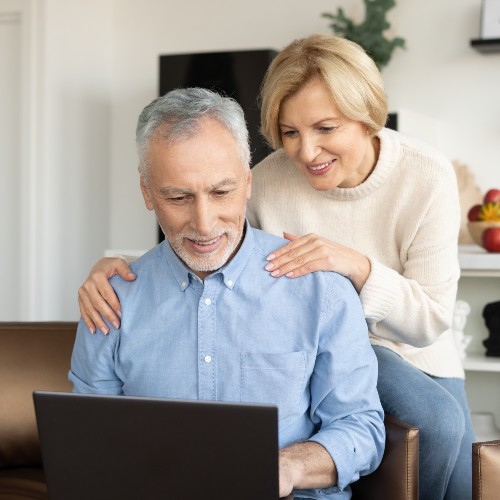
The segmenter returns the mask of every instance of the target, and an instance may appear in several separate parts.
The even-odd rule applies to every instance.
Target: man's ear
[[[247,200],[250,199],[251,195],[252,187],[252,174],[251,170],[249,170],[247,176]]]
[[[154,208],[152,201],[150,189],[146,184],[146,183],[143,177],[141,177],[140,180],[140,185],[141,191],[143,195],[144,201],[147,209],[151,211],[155,209]]]

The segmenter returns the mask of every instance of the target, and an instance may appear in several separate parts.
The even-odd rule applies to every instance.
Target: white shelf
[[[459,282],[459,298],[469,303],[472,309],[468,319],[466,332],[472,335],[471,349],[463,361],[463,365],[466,372],[465,384],[471,411],[476,412],[492,412],[495,416],[496,421],[500,423],[500,400],[497,396],[500,373],[500,357],[486,357],[482,341],[489,334],[485,328],[482,312],[485,304],[500,299],[500,253],[490,253],[477,245],[460,245],[458,254],[461,271],[461,278]]]
[[[107,257],[115,257],[120,255],[133,257],[137,257],[137,258],[141,256],[147,252],[147,250],[119,249],[106,249],[104,252],[104,256]]]
[[[500,357],[487,357],[482,354],[467,354],[466,358],[463,361],[463,366],[466,371],[496,372],[500,372]]]
[[[500,253],[489,253],[481,247],[477,245],[459,245],[459,252],[458,257],[461,270],[461,276],[466,277],[500,277]]]

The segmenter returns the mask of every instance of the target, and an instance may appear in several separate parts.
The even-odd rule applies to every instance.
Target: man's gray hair
[[[217,120],[229,130],[235,138],[242,162],[245,168],[249,170],[251,158],[248,133],[242,108],[234,99],[222,96],[215,92],[202,88],[185,88],[171,91],[151,102],[140,114],[136,130],[136,143],[139,160],[139,172],[144,181],[148,184],[150,167],[148,153],[150,140],[161,130],[161,139],[169,144],[191,138],[196,134],[197,127],[201,120],[208,118]]]

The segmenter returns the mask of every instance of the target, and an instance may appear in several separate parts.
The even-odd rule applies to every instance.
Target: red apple
[[[484,204],[489,203],[500,203],[500,189],[491,189],[489,190],[488,190],[484,197]]]
[[[475,204],[477,205],[472,206],[468,212],[467,216],[469,221],[473,222],[474,221],[478,221],[480,217],[478,217],[482,207],[483,206],[479,204]]]
[[[482,236],[482,240],[483,246],[487,251],[492,252],[500,252],[500,227],[487,228],[487,229],[483,231]]]

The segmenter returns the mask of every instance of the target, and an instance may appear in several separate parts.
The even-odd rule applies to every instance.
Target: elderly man
[[[245,218],[246,203],[252,191],[248,137],[242,110],[236,102],[204,89],[175,90],[149,104],[141,113],[136,131],[141,188],[147,209],[155,212],[166,239],[132,264],[137,279],[129,284],[116,275],[111,282],[122,304],[122,323],[119,331],[110,326],[109,335],[90,335],[85,323],[80,320],[70,374],[75,391],[157,397],[271,403],[279,407],[280,473],[280,496],[286,496],[293,490],[296,498],[336,499],[350,497],[349,483],[374,470],[380,462],[384,444],[383,414],[376,389],[377,367],[359,299],[349,280],[335,273],[318,272],[292,280],[275,280],[264,269],[267,255],[284,242],[280,238],[251,228]]]

